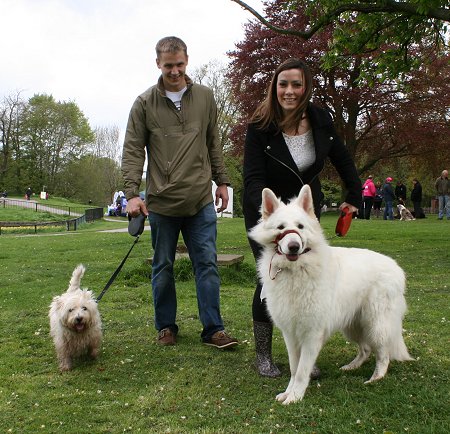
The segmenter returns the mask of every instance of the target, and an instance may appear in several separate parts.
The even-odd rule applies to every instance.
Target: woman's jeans
[[[220,282],[216,260],[217,218],[213,203],[209,203],[195,215],[190,217],[172,217],[150,212],[149,217],[154,255],[152,265],[152,287],[155,315],[155,326],[157,330],[168,328],[177,333],[176,317],[177,305],[175,282],[173,271],[176,249],[180,232],[182,233],[193,267],[195,276],[198,306],[200,320],[203,326],[202,339],[208,339],[216,332],[224,329],[220,311]]]

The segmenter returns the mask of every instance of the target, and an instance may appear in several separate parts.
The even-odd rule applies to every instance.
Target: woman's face
[[[290,69],[281,72],[278,76],[277,81],[277,99],[284,112],[288,112],[296,109],[299,105],[306,88],[304,81],[304,74],[302,70],[298,69]]]

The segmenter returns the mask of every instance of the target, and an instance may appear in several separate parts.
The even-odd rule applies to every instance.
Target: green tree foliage
[[[86,118],[74,102],[58,102],[50,95],[35,95],[30,99],[23,123],[26,161],[26,168],[29,178],[29,183],[36,187],[46,186],[51,192],[56,190],[58,179],[58,175],[69,162],[83,155],[88,144],[94,142],[94,135]]]
[[[20,93],[16,93],[15,95],[5,96],[0,104],[0,188],[7,191],[16,190],[16,186],[20,185],[22,170],[22,161],[23,147],[21,146],[22,128],[22,121],[26,107],[26,103],[20,98]],[[24,190],[21,187],[20,191]]]
[[[90,154],[71,161],[61,174],[60,180],[56,194],[85,203],[91,203],[101,206],[105,206],[111,203],[114,194],[121,182],[121,174],[118,162],[108,157],[100,157]]]
[[[282,2],[286,13],[305,13],[309,19],[301,27],[289,24],[280,26],[271,18],[260,14],[247,3],[240,0],[231,0],[247,10],[262,23],[277,33],[296,37],[305,41],[324,31],[332,30],[329,48],[323,60],[326,69],[345,64],[352,56],[364,54],[361,64],[361,77],[373,76],[374,70],[379,81],[387,77],[395,78],[416,68],[440,52],[448,49],[448,24],[450,20],[450,10],[448,0],[290,0]],[[266,1],[266,6],[274,2]]]
[[[36,94],[26,102],[19,94],[4,97],[0,104],[0,191],[6,190],[11,194],[22,194],[29,185],[37,193],[44,187],[49,194],[101,205],[110,204],[114,192],[121,187],[122,181],[119,165],[120,158],[119,131],[118,126],[98,127],[92,130],[86,117],[74,102],[57,101],[50,95]]]

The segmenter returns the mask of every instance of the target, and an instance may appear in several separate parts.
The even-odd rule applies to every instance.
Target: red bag
[[[349,212],[349,211],[348,207],[345,207],[341,212],[337,222],[335,231],[336,235],[340,237],[344,237],[347,233],[350,227],[352,221],[353,215],[353,213]]]

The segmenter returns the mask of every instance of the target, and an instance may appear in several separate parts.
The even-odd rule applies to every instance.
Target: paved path
[[[64,215],[70,215],[75,217],[79,217],[83,215],[83,214],[72,212],[74,211],[68,211],[63,209],[55,208],[43,204],[32,200],[18,199],[14,198],[16,199],[1,198],[0,203],[6,202],[4,203],[6,204],[19,206],[23,208],[29,208],[36,209],[36,205],[39,205],[39,211],[47,211],[53,214]]]

